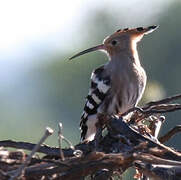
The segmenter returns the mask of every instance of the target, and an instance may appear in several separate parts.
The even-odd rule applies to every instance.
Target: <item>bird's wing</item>
[[[101,105],[105,98],[110,88],[110,77],[105,75],[104,70],[105,72],[105,66],[103,65],[92,72],[91,79],[91,83],[88,96],[86,98],[86,102],[84,108],[84,110],[81,117],[80,127],[81,131],[81,138],[83,141],[85,137],[87,132],[88,127],[87,127],[86,123],[88,119],[89,116],[92,115],[96,114],[99,107]]]

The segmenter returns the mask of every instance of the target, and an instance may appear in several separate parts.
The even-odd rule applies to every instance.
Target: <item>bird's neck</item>
[[[132,42],[130,46],[130,51],[133,58],[134,63],[137,65],[141,66],[138,54],[137,47],[137,43],[136,42]]]
[[[132,63],[132,65],[141,66],[137,50],[136,42],[135,44],[131,44],[128,48],[122,50],[118,53],[115,54],[110,57],[111,62],[112,61],[117,62],[116,64],[124,64],[130,66]]]

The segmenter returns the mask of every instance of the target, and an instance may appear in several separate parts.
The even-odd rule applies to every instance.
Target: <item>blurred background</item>
[[[55,130],[55,134],[47,140],[47,144],[57,146],[57,140],[58,122],[63,122],[63,134],[75,144],[79,142],[80,135],[79,128],[80,117],[88,91],[90,74],[93,69],[107,61],[106,55],[100,52],[91,53],[83,56],[72,61],[68,61],[69,57],[80,51],[101,43],[104,38],[120,28],[146,26],[156,24],[160,25],[159,29],[153,33],[146,36],[138,45],[139,55],[147,72],[148,78],[148,85],[142,103],[163,98],[170,95],[181,93],[181,85],[180,81],[181,73],[181,56],[180,52],[181,48],[181,35],[180,31],[181,27],[181,0],[156,0],[146,1],[142,0],[122,1],[116,0],[108,1],[104,0],[100,1],[94,0],[68,0],[64,1],[56,0],[33,0],[29,1],[19,0],[7,1],[0,1],[0,100],[0,134],[1,140],[8,139],[12,139],[20,141],[28,141],[36,143],[43,133],[46,126],[49,126]],[[175,125],[180,124],[181,118],[181,112],[169,114],[161,132],[163,134]],[[178,135],[167,143],[181,150],[181,142]]]

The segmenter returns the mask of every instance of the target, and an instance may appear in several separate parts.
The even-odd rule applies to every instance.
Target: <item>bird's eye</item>
[[[118,43],[116,42],[118,41],[114,40],[110,43],[114,46]]]

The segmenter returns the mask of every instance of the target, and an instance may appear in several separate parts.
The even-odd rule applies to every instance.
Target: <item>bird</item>
[[[137,48],[137,44],[143,37],[143,36],[152,32],[159,26],[154,25],[147,27],[143,27],[119,29],[111,35],[105,38],[102,44],[93,47],[85,50],[76,54],[70,58],[70,60],[87,53],[99,50],[103,51],[107,54],[108,58],[108,62],[94,70],[91,75],[90,81],[90,86],[88,94],[84,108],[81,118],[80,124],[81,136],[81,141],[85,142],[89,142],[94,140],[99,127],[98,123],[99,124],[104,123],[104,119],[108,118],[112,116],[116,116],[120,117],[124,113],[130,109],[136,107],[143,95],[147,80],[147,76],[145,71],[141,64],[138,54]]]

